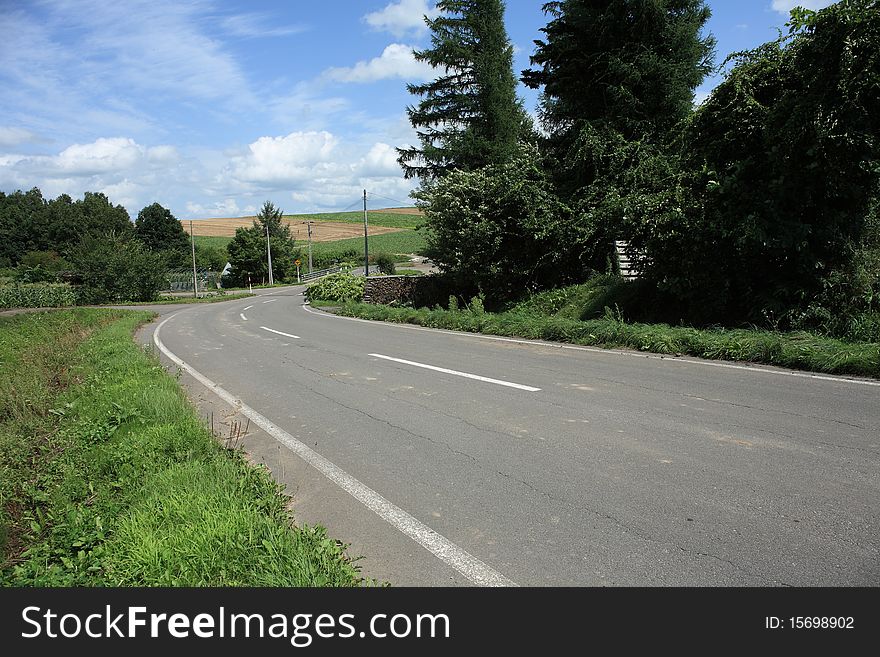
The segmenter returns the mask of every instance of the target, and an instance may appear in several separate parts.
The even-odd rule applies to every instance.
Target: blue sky
[[[370,207],[410,204],[408,194],[415,184],[402,178],[393,147],[415,142],[404,108],[414,101],[403,85],[432,78],[431,70],[413,60],[412,51],[429,43],[422,16],[433,11],[430,0],[247,0],[117,0],[0,0],[0,172],[0,191],[39,187],[48,199],[65,192],[78,199],[86,191],[101,191],[135,217],[140,208],[158,201],[181,219],[253,214],[268,199],[288,213],[353,209],[365,188],[371,193]],[[775,37],[795,3],[815,9],[830,4],[828,0],[716,0],[708,3],[714,14],[707,28],[717,38],[717,62],[731,52],[751,48]],[[540,1],[507,0],[507,25],[515,51],[515,71],[525,68],[545,20]],[[538,94],[522,88],[527,109],[534,111]],[[717,82],[716,77],[696,90],[699,102]]]

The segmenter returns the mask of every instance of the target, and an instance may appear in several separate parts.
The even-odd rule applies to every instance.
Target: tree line
[[[144,207],[133,222],[124,206],[113,204],[103,193],[85,192],[83,199],[73,200],[67,193],[50,200],[44,199],[38,188],[26,192],[0,193],[0,267],[15,281],[29,283],[62,281],[75,283],[78,303],[99,303],[154,300],[168,284],[168,271],[191,270],[193,253],[190,238],[170,210],[157,203]],[[226,286],[266,283],[268,277],[267,252],[267,226],[273,255],[273,273],[276,281],[290,280],[298,254],[288,226],[281,221],[282,211],[267,201],[251,227],[239,229],[227,249],[195,244],[197,268],[220,272],[229,261],[232,268],[224,280]]]
[[[541,92],[537,125],[533,125],[517,98],[511,46],[503,24],[503,0],[440,0],[438,18],[427,19],[432,45],[415,57],[438,68],[436,80],[408,88],[418,99],[407,111],[420,143],[398,151],[404,174],[421,182],[414,196],[425,214],[430,254],[454,287],[500,305],[537,290],[583,282],[593,275],[616,271],[616,241],[627,243],[641,276],[619,300],[630,318],[702,324],[771,323],[778,328],[829,326],[836,318],[880,310],[880,3],[876,0],[847,0],[818,11],[795,9],[779,39],[727,58],[725,78],[700,105],[694,106],[694,91],[714,68],[715,40],[704,31],[711,12],[702,0],[563,0],[543,5],[548,21],[520,81]]]

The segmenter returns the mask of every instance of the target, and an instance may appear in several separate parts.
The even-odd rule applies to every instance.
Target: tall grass
[[[703,358],[754,362],[827,373],[858,375],[880,378],[880,343],[852,343],[802,332],[792,333],[739,329],[699,329],[658,324],[628,323],[617,313],[608,310],[598,319],[580,320],[536,310],[535,305],[517,307],[510,311],[499,313],[484,312],[480,306],[459,310],[401,308],[359,303],[344,303],[334,311],[340,314],[368,319],[406,323],[438,328],[605,347],[622,347],[661,354],[694,356]],[[551,303],[546,298],[540,303]]]
[[[19,391],[0,416],[4,543],[0,583],[19,586],[193,586],[264,585],[268,586],[357,585],[362,580],[339,543],[328,538],[322,528],[295,527],[284,494],[265,469],[252,467],[239,452],[224,449],[198,420],[178,385],[154,358],[133,343],[131,332],[151,314],[111,310],[78,309],[0,318],[0,351],[7,389]]]

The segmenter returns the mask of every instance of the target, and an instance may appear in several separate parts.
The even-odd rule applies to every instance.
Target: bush
[[[306,289],[306,298],[310,301],[316,300],[333,301],[360,301],[364,295],[365,279],[361,277],[356,277],[347,273],[339,273],[326,276]]]
[[[66,284],[49,284],[45,283],[33,284],[15,284],[0,286],[0,308],[34,308],[75,306],[75,296],[71,287]]]
[[[396,273],[396,267],[394,259],[391,255],[384,253],[375,256],[374,263],[382,274],[393,275]]]

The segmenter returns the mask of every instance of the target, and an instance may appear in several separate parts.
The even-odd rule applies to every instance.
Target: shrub
[[[386,253],[382,253],[375,256],[374,261],[375,264],[381,273],[389,275],[394,275],[396,272],[396,266],[393,257]]]
[[[339,273],[327,276],[321,279],[306,290],[306,298],[310,301],[314,300],[335,301],[360,301],[364,294],[365,278],[357,277],[347,273]]]

